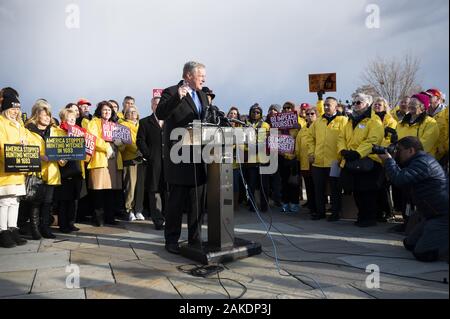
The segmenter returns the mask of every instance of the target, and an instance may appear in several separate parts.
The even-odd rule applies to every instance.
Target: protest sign
[[[328,73],[324,74],[310,74],[309,77],[309,91],[312,92],[318,92],[322,90],[326,92],[336,92],[336,73]]]
[[[112,142],[113,140],[113,134],[114,128],[116,124],[112,122],[106,121],[102,121],[102,139],[108,142]]]
[[[268,140],[269,142],[269,149],[273,150],[274,149],[278,149],[279,154],[294,154],[295,148],[295,139],[290,135],[278,135],[274,136],[270,135]]]
[[[161,97],[163,90],[164,89],[153,89],[153,98],[157,97]]]
[[[45,139],[46,145],[46,155],[50,161],[64,160],[68,161],[73,160],[85,160],[86,156],[85,145],[85,141],[84,137],[73,137],[65,136],[63,137],[48,137]]]
[[[4,144],[4,161],[5,165],[4,170],[9,173],[14,172],[40,172],[41,168],[40,161],[40,154],[39,147],[37,146],[22,145]]]
[[[93,135],[87,132],[85,132],[78,126],[77,125],[73,125],[73,126],[70,125],[69,124],[67,134],[68,132],[68,136],[75,137],[84,137],[85,139],[85,148],[86,154],[90,155],[94,155],[93,154],[95,150],[96,136]]]
[[[132,144],[132,141],[131,132],[129,128],[123,125],[119,124],[115,124],[113,131],[113,140],[121,140],[123,144]]]
[[[297,112],[293,111],[295,112],[277,113],[275,114],[270,117],[270,121],[272,129],[273,128],[284,129],[288,129],[299,128]]]

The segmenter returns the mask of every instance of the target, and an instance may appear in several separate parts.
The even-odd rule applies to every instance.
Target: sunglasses
[[[283,110],[290,110],[293,108],[289,107],[283,107]]]
[[[307,117],[308,115],[311,116],[316,115],[316,113],[306,113]]]
[[[251,112],[254,114],[261,114],[261,112],[259,111],[255,111],[257,110]]]
[[[356,101],[351,104],[355,105],[360,105],[364,102],[360,101]]]

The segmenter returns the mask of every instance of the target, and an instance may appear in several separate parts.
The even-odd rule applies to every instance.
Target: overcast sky
[[[389,57],[409,53],[421,58],[420,81],[424,88],[435,87],[449,93],[449,0],[375,0],[371,1],[359,0],[156,0],[0,0],[0,87],[11,86],[17,89],[24,109],[28,112],[36,98],[46,98],[56,111],[69,102],[85,97],[96,103],[104,99],[122,100],[125,95],[133,95],[142,115],[148,115],[152,88],[163,88],[176,84],[181,78],[183,64],[192,59],[207,65],[207,84],[216,94],[215,104],[226,110],[234,104],[245,114],[254,102],[260,103],[266,110],[270,104],[288,101],[315,103],[315,94],[308,93],[308,73],[336,72],[338,92],[332,94],[345,101],[361,83],[361,72],[368,61],[378,55]],[[368,16],[366,9],[370,3],[380,7],[380,28],[368,28],[365,23]],[[79,28],[74,28],[73,11],[65,12],[71,3],[79,7]]]

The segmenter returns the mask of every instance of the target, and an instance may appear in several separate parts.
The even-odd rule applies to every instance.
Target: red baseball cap
[[[437,89],[430,89],[425,92],[429,94],[432,96],[434,96],[440,98],[442,97],[442,93]]]
[[[90,101],[89,100],[84,98],[80,98],[77,103],[78,106],[86,104],[90,106],[92,105]]]
[[[300,105],[300,109],[304,110],[309,108],[311,106],[307,103],[303,103]]]

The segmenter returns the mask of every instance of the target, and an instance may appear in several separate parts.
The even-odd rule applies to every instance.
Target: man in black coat
[[[150,216],[157,230],[163,229],[164,221],[163,210],[166,204],[166,193],[167,188],[164,179],[162,161],[162,150],[163,144],[162,140],[163,130],[163,125],[164,121],[158,119],[155,113],[159,103],[160,97],[153,97],[151,106],[153,114],[140,120],[139,124],[139,128],[137,133],[136,144],[144,159],[146,175],[145,182],[145,187],[148,193]]]
[[[404,241],[405,248],[413,252],[413,254],[419,261],[435,261],[439,259],[448,261],[448,251],[449,247],[448,236],[449,207],[448,178],[439,163],[431,156],[424,152],[422,144],[417,137],[408,136],[398,141],[396,158],[402,167],[402,169],[398,166],[393,158],[387,153],[379,156],[384,161],[386,173],[392,184],[409,192],[413,202],[417,209],[417,213],[422,217],[422,221],[418,223]]]
[[[204,65],[196,62],[187,62],[183,69],[183,80],[176,85],[165,89],[162,94],[160,102],[156,112],[157,119],[164,120],[164,145],[163,149],[165,181],[169,184],[169,197],[166,212],[165,236],[166,250],[172,253],[179,254],[178,241],[180,237],[183,211],[188,213],[188,244],[193,245],[201,244],[201,222],[204,209],[204,194],[206,179],[206,169],[204,163],[193,163],[192,160],[188,163],[183,162],[175,163],[176,159],[170,156],[171,147],[178,143],[181,138],[171,141],[170,136],[174,129],[184,128],[195,120],[202,120],[207,112],[209,106],[207,98],[202,90],[206,74]],[[193,149],[188,146],[189,151]]]

